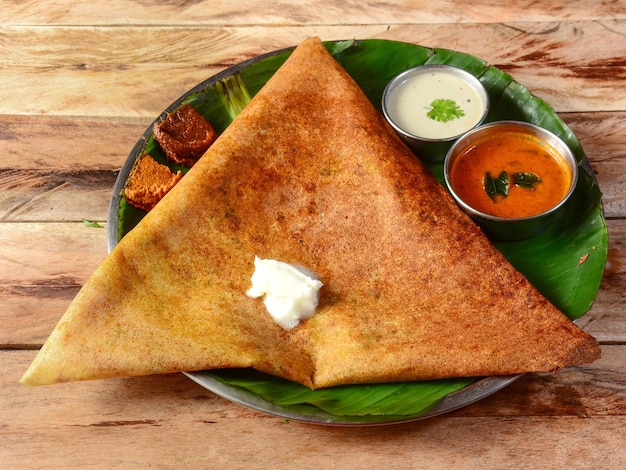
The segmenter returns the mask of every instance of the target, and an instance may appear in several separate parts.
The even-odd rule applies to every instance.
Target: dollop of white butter
[[[245,294],[252,298],[263,298],[264,304],[269,313],[279,325],[286,329],[290,329],[298,325],[300,321],[311,317],[314,313],[318,303],[318,291],[324,284],[300,269],[290,264],[270,259],[262,259],[255,256],[254,264],[255,270],[251,278],[252,286]]]

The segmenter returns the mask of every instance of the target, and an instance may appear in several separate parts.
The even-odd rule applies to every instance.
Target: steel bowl
[[[399,136],[416,154],[419,158],[430,161],[443,161],[447,151],[454,142],[462,135],[484,122],[489,110],[489,97],[487,91],[478,78],[461,68],[440,64],[426,64],[409,69],[397,75],[388,83],[383,92],[382,99],[382,110],[386,119]],[[428,110],[422,107],[414,109],[415,117],[412,123],[410,118],[401,115],[397,108],[396,102],[400,101],[400,91],[410,84],[412,80],[420,79],[430,74],[443,74],[468,86],[478,97],[480,101],[477,107],[480,111],[472,116],[463,117],[461,122],[465,124],[462,128],[452,129],[445,129],[450,125],[436,122],[437,120],[431,118],[434,126],[438,126],[441,133],[450,130],[451,134],[434,137],[426,135],[420,135],[414,131],[413,125],[418,118],[424,122],[429,121],[426,117]],[[428,100],[447,97],[446,91],[435,93],[432,88],[419,89],[416,96]]]
[[[517,121],[499,121],[477,127],[464,135],[451,146],[444,160],[444,179],[449,192],[461,208],[481,226],[486,233],[494,239],[510,241],[526,239],[538,234],[546,228],[571,196],[574,191],[578,177],[578,165],[575,155],[563,140],[548,130],[533,124]],[[532,216],[513,218],[509,218],[492,215],[478,210],[471,206],[459,196],[452,185],[450,175],[452,167],[457,158],[469,147],[481,140],[503,132],[514,132],[523,134],[533,137],[556,158],[561,158],[570,170],[569,188],[564,197],[555,205],[548,210]]]

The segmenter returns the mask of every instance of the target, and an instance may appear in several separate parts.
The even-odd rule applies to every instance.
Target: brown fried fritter
[[[124,190],[124,194],[127,201],[134,206],[147,211],[151,210],[165,195],[183,176],[180,170],[174,173],[170,170],[168,166],[158,163],[153,157],[148,154],[143,154],[131,171]]]
[[[168,115],[163,121],[156,123],[153,128],[154,137],[161,147],[169,160],[190,167],[201,157],[218,136],[210,123],[205,120],[192,105],[185,104]]]

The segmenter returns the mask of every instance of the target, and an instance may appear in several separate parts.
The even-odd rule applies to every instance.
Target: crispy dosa
[[[23,377],[23,384],[38,385],[67,381],[232,367],[250,367],[316,388],[347,384],[509,374],[557,369],[593,361],[601,355],[598,344],[544,298],[491,244],[478,227],[457,207],[442,186],[396,136],[349,75],[336,62],[316,37],[304,41],[193,168],[119,244],[84,285]],[[315,315],[289,331],[272,321],[261,300],[247,297],[255,255],[307,267],[324,283]]]

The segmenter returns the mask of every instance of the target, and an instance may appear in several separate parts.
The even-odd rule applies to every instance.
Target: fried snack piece
[[[185,104],[168,114],[166,118],[153,126],[154,137],[161,147],[169,160],[189,167],[193,166],[215,140],[218,136],[209,122],[204,119],[192,105]]]
[[[535,371],[549,371],[593,361],[600,356],[599,344],[545,299],[500,253],[386,123],[361,90],[316,37],[302,43],[189,172],[141,222],[123,238],[84,285],[21,380],[24,384],[37,385],[76,380],[232,367],[250,367],[316,388],[342,384],[436,379],[448,377],[501,375]],[[262,300],[247,297],[255,255],[308,268],[323,282],[316,314],[289,331],[282,328],[268,315]]]
[[[174,173],[165,165],[158,163],[153,157],[148,154],[143,154],[139,159],[131,171],[127,182],[124,188],[124,195],[127,201],[134,206],[149,212],[178,182],[183,176],[180,170]]]

